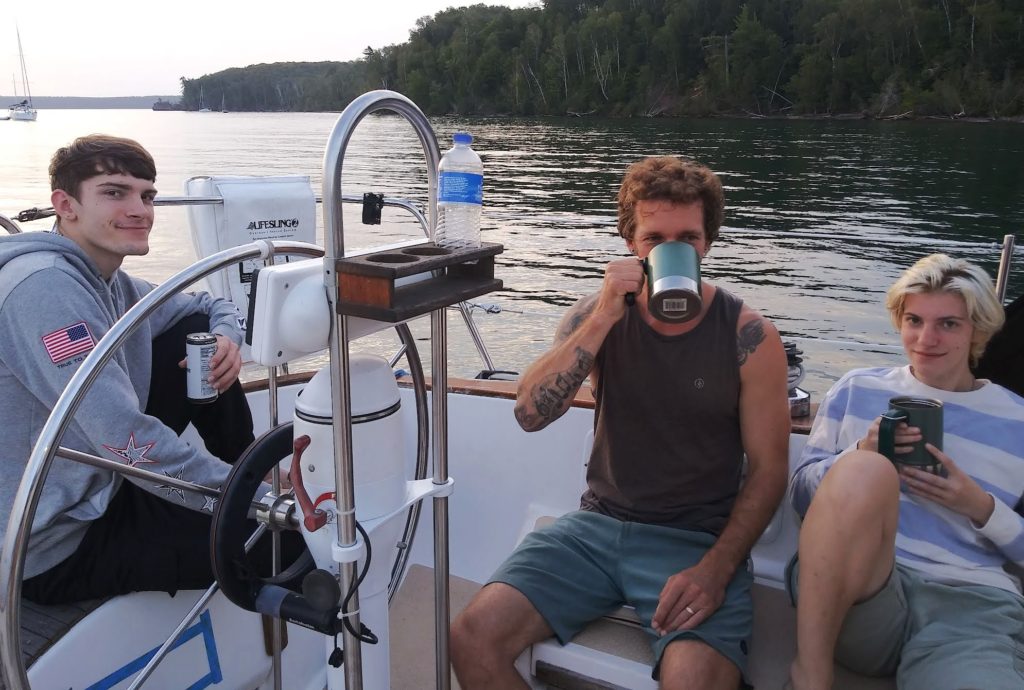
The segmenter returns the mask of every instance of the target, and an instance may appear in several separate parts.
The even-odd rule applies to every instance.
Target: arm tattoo
[[[749,355],[753,353],[765,338],[764,328],[762,320],[759,318],[753,320],[742,326],[738,335],[737,343],[738,349],[738,362],[740,366],[745,364]]]
[[[530,393],[530,402],[534,410],[529,410],[526,404],[517,405],[514,413],[524,428],[542,428],[562,415],[594,365],[594,356],[578,346],[575,350],[575,359],[567,371],[551,375],[537,385]]]

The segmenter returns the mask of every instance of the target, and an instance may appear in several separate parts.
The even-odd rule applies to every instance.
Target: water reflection
[[[501,368],[522,368],[546,348],[564,308],[599,286],[605,263],[626,253],[614,225],[615,196],[625,165],[646,154],[681,154],[706,162],[722,175],[727,197],[726,224],[703,268],[704,276],[733,291],[770,318],[787,335],[890,344],[897,342],[882,305],[884,292],[901,270],[925,253],[944,251],[975,260],[995,275],[1002,236],[1024,225],[1021,125],[1005,124],[699,120],[479,119],[437,118],[433,122],[443,149],[456,129],[472,130],[486,168],[484,239],[506,245],[496,268],[507,289],[479,301],[502,306],[502,314],[474,312]],[[0,149],[6,162],[0,190],[0,207],[7,213],[46,203],[49,193],[44,171],[51,152],[77,135],[100,130],[137,138],[155,154],[160,172],[158,186],[164,193],[179,194],[186,177],[204,174],[305,174],[320,191],[323,149],[336,114],[208,114],[137,111],[52,111],[34,127],[0,127]],[[425,202],[427,190],[420,144],[411,128],[401,118],[377,115],[366,118],[354,134],[343,170],[344,193],[375,191]],[[159,282],[192,261],[185,214],[179,209],[161,209],[150,256],[125,263],[130,270]],[[811,370],[806,383],[819,392],[850,366],[894,359],[881,351],[804,343]],[[346,247],[355,248],[419,236],[420,229],[410,217],[387,209],[383,226],[362,227],[357,207],[345,211]],[[452,374],[465,374],[480,367],[455,320],[451,321]],[[1019,263],[1008,290],[1012,296],[1024,292],[1024,275]],[[429,331],[418,324],[413,330],[420,338]]]

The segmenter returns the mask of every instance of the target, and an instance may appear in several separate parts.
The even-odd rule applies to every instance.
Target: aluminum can
[[[210,362],[217,348],[216,337],[210,333],[193,333],[186,336],[187,381],[187,397],[190,402],[197,404],[205,404],[214,402],[218,397],[218,392],[208,381],[211,369]]]

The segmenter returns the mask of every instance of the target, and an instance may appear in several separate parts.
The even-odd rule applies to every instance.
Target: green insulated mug
[[[644,267],[648,289],[648,309],[659,320],[672,323],[681,323],[694,318],[700,313],[702,308],[700,271],[698,253],[689,243],[670,241],[659,244],[653,248],[644,261]]]
[[[939,461],[925,448],[925,444],[930,443],[941,451],[943,438],[943,405],[941,401],[924,397],[903,396],[892,398],[889,402],[890,409],[881,416],[879,431],[878,451],[897,465],[902,464],[938,474],[943,475],[944,471]],[[908,426],[920,428],[922,440],[914,444],[912,452],[901,454],[895,452],[895,432],[900,422],[905,422]]]

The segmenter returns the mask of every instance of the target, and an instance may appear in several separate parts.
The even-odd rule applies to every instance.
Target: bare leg
[[[528,687],[514,668],[514,662],[529,645],[551,636],[553,632],[528,599],[514,587],[501,583],[492,583],[482,589],[453,623],[450,636],[452,661],[459,683],[463,690],[490,689],[498,690],[527,689]]]
[[[682,639],[671,643],[666,647],[661,661],[660,676],[660,689],[665,690],[692,690],[696,688],[711,690],[736,690],[740,683],[740,671],[731,661],[706,643],[693,639]]]
[[[844,619],[851,606],[869,598],[885,585],[894,564],[895,538],[898,520],[899,480],[894,466],[883,456],[867,451],[853,451],[840,458],[826,474],[812,501],[801,528],[799,543],[800,568],[797,619],[797,654],[791,668],[791,679],[795,690],[828,690],[833,681],[833,654]]]

